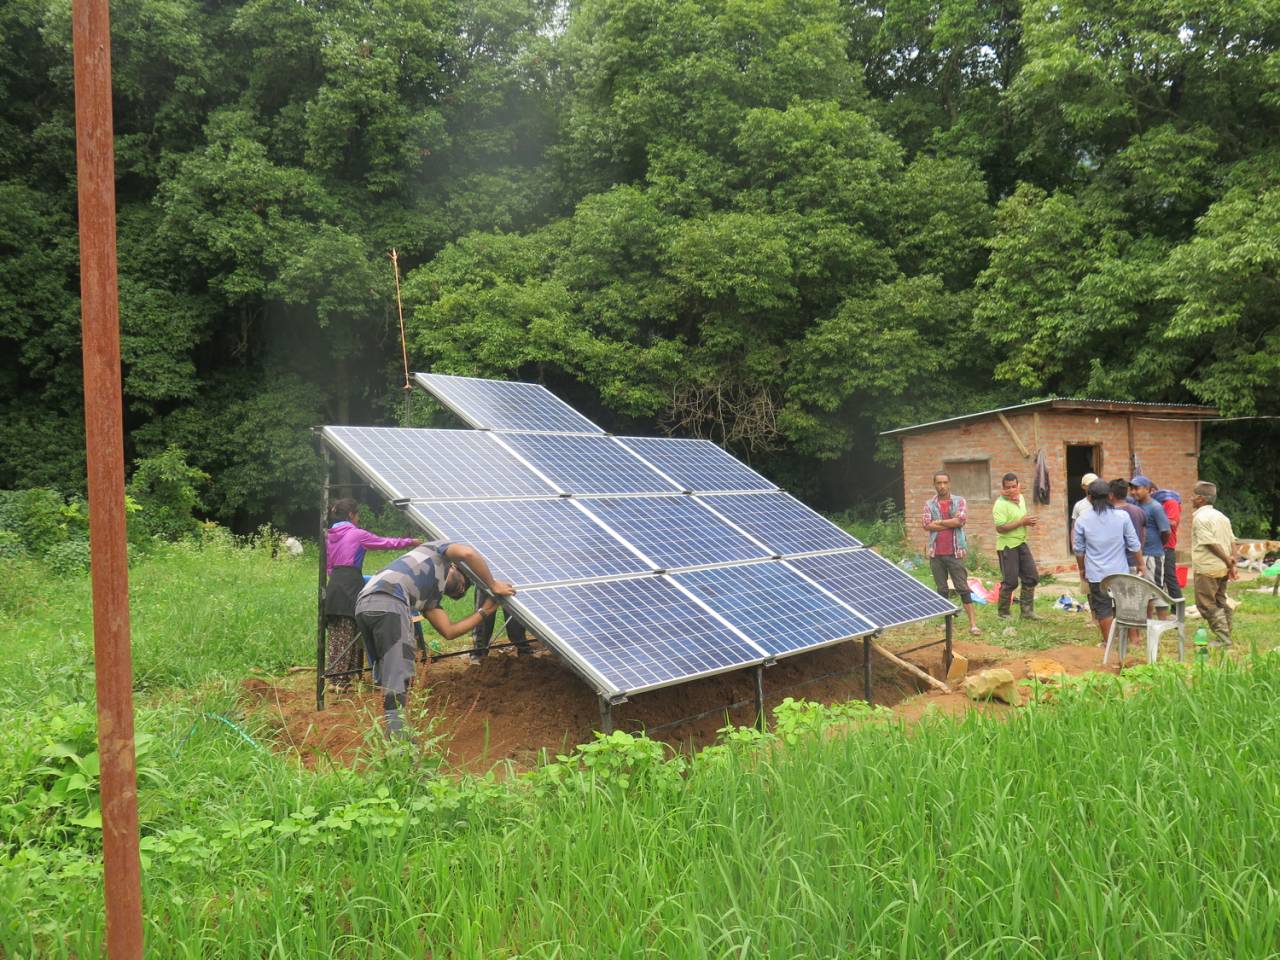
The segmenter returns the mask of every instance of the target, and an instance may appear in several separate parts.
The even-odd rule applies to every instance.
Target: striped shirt
[[[395,560],[371,578],[359,595],[360,601],[378,594],[390,595],[413,607],[424,610],[439,606],[442,589],[451,564],[443,555],[453,541],[439,540],[426,542]]]

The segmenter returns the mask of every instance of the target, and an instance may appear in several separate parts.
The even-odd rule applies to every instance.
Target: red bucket
[[[1187,585],[1189,574],[1189,567],[1185,565],[1176,565],[1175,569],[1177,582],[1180,587],[1185,588]]]

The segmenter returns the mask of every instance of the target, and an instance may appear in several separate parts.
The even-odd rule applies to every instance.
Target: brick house
[[[1013,471],[1023,481],[1026,500],[1042,519],[1030,532],[1029,543],[1042,569],[1075,568],[1069,537],[1071,507],[1081,497],[1080,478],[1091,471],[1108,480],[1145,473],[1161,486],[1179,491],[1189,505],[1191,487],[1197,482],[1202,420],[1218,414],[1213,407],[1053,398],[885,431],[882,435],[897,437],[901,444],[904,500],[910,545],[923,554],[928,537],[918,521],[924,502],[933,495],[933,472],[946,469],[952,479],[953,490],[968,500],[969,521],[966,527],[972,549],[994,562],[996,536],[990,512],[1004,473]],[[1044,449],[1050,483],[1050,504],[1034,505],[1031,496],[1037,453]],[[1180,527],[1179,555],[1189,548],[1190,509],[1185,510]]]

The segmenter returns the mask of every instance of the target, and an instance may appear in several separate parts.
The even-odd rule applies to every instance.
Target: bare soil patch
[[[553,755],[589,740],[602,723],[595,693],[545,648],[533,657],[518,658],[509,650],[494,651],[478,665],[461,656],[421,665],[410,698],[411,710],[428,710],[446,744],[449,764],[459,769],[480,773],[506,761],[518,769],[536,766],[543,752]],[[277,747],[296,752],[306,765],[356,763],[367,736],[381,732],[381,696],[366,682],[347,692],[329,689],[324,712],[315,710],[314,674],[299,672],[272,682],[252,678],[241,684],[245,702],[277,730]],[[612,710],[615,729],[648,733],[680,750],[698,749],[715,741],[716,731],[728,722],[744,726],[754,719],[754,683],[751,671],[737,671],[640,695]],[[765,670],[766,710],[787,696],[830,703],[863,697],[862,642],[856,641],[786,659]],[[962,693],[922,692],[919,680],[872,654],[872,700],[893,708],[908,722],[930,709],[957,714],[973,709],[998,714],[1014,709],[1002,704],[975,704]],[[957,637],[953,648],[968,658],[970,672],[999,664],[1022,678],[1032,657],[1052,657],[1073,674],[1100,669],[1101,651],[1095,646],[1067,645],[1030,654]],[[881,641],[890,649],[905,649],[938,636],[940,624],[893,632]],[[907,655],[910,661],[942,677],[942,646]]]

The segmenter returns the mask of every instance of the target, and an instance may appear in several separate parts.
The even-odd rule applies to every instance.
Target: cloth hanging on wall
[[[1034,486],[1033,498],[1035,503],[1049,505],[1051,495],[1049,474],[1044,449],[1040,448],[1037,452],[1035,463]]]

